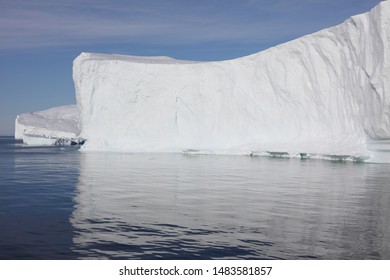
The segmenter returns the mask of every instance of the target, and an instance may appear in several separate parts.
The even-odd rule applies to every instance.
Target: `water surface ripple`
[[[26,147],[10,138],[0,138],[0,259],[390,259],[390,173],[388,164],[335,163],[330,161],[268,158],[238,156],[195,156],[167,154],[82,153],[73,148],[45,147]]]

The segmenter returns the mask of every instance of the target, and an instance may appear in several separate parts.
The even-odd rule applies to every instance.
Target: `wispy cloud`
[[[98,44],[112,42],[175,44],[186,44],[212,42],[246,42],[275,41],[291,38],[326,26],[331,22],[338,19],[321,18],[308,25],[305,13],[317,11],[314,8],[326,5],[331,6],[341,2],[355,2],[353,8],[358,9],[356,2],[362,2],[362,8],[371,7],[380,0],[342,1],[304,0],[293,1],[283,0],[257,0],[227,1],[209,0],[187,1],[171,0],[167,1],[155,0],[110,1],[106,0],[70,0],[66,1],[40,0],[31,1],[19,0],[8,1],[0,0],[0,50],[54,46],[67,46],[87,44]],[[345,10],[340,17],[350,12]]]

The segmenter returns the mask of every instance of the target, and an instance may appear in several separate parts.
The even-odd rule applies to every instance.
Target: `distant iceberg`
[[[80,131],[80,126],[78,109],[76,105],[71,105],[67,106],[61,106],[42,111],[22,114],[17,116],[15,123],[15,139],[23,139],[24,144],[33,145],[69,145],[82,143],[84,141],[79,137]]]
[[[81,150],[88,151],[164,152],[183,152],[189,154],[240,154],[245,155],[335,159],[366,161],[377,157],[376,147],[380,146],[389,156],[390,123],[390,1],[382,1],[369,12],[352,17],[341,24],[246,57],[218,62],[203,62],[181,61],[165,57],[141,57],[82,53],[74,61],[73,70],[78,110],[80,114],[80,136],[88,140]]]

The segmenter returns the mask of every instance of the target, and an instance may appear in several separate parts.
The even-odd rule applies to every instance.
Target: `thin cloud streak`
[[[302,20],[286,17],[287,11],[300,10],[305,5],[317,5],[319,1],[308,0],[290,1],[283,0],[269,1],[260,0],[232,1],[159,1],[152,0],[146,1],[107,1],[103,0],[93,1],[86,0],[78,1],[50,1],[46,0],[30,1],[14,0],[16,1],[0,1],[0,50],[32,48],[52,46],[66,46],[115,42],[171,44],[195,44],[213,42],[238,42],[252,43],[266,40],[273,41],[281,41],[285,38],[290,39],[303,33],[315,31],[316,26],[309,26]],[[285,4],[285,9],[280,8]]]

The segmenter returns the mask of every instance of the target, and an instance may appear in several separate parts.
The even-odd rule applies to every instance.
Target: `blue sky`
[[[164,55],[187,60],[223,60],[247,55],[342,22],[353,15],[368,11],[381,0],[214,0],[181,1],[175,0],[8,0],[0,0],[0,135],[14,135],[14,121],[17,114],[41,110],[61,105],[76,104],[72,76],[72,62],[80,52],[96,52],[138,55]]]

